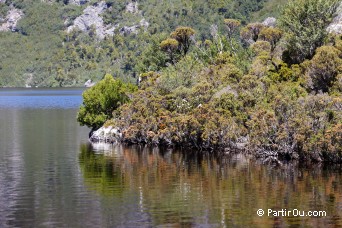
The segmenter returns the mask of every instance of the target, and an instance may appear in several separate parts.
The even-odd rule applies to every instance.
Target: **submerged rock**
[[[107,143],[115,143],[119,142],[122,138],[122,134],[120,130],[117,128],[111,127],[113,126],[105,127],[104,126],[93,132],[89,140],[94,143],[102,142]]]

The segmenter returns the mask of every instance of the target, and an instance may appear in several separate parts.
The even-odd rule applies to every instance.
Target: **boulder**
[[[94,143],[102,142],[105,143],[119,143],[122,138],[122,134],[120,130],[120,129],[112,127],[113,126],[104,127],[104,126],[93,132],[89,140]]]
[[[85,88],[86,87],[91,87],[95,85],[94,81],[93,83],[91,79],[90,79],[88,80],[84,83]]]
[[[264,26],[269,27],[275,27],[276,25],[276,18],[272,17],[269,17],[265,19],[262,23]]]

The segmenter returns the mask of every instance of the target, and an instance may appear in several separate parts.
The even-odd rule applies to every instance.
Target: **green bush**
[[[342,72],[342,67],[341,69],[342,61],[340,55],[340,51],[334,47],[330,46],[323,46],[318,48],[315,55],[311,61],[309,66],[307,70],[307,86],[311,89],[317,92],[319,91],[328,92],[336,80],[338,74]]]
[[[115,80],[111,75],[107,74],[104,79],[83,93],[83,104],[80,108],[77,118],[78,121],[82,126],[85,125],[92,128],[94,130],[98,128],[103,125],[106,120],[113,117],[113,111],[117,109],[121,105],[129,101],[128,94],[136,90],[136,86],[129,84],[125,84],[119,80]]]
[[[322,45],[327,34],[326,27],[330,23],[340,1],[338,0],[291,0],[284,9],[281,17],[280,18],[280,24],[282,28],[286,33],[287,45],[287,50],[285,53],[285,57],[292,63],[299,63],[304,61],[304,59],[309,59],[314,55],[316,48]]]

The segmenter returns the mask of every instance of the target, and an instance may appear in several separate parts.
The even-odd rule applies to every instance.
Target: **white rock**
[[[122,27],[119,31],[121,35],[137,34],[138,32],[138,28],[141,26],[139,25],[135,25],[131,26],[126,26]]]
[[[84,83],[85,88],[86,87],[91,87],[95,85],[94,81],[93,83],[91,79],[90,79],[88,80]]]
[[[76,28],[84,32],[88,31],[93,27],[95,28],[96,34],[100,39],[104,38],[106,34],[114,34],[114,32],[115,26],[109,25],[105,25],[103,20],[100,14],[104,12],[107,8],[107,4],[103,1],[95,5],[86,7],[86,9],[84,9],[83,14],[75,19],[73,25],[67,28],[67,32],[70,32]]]
[[[139,32],[139,28],[144,28],[145,30],[148,28],[149,24],[144,18],[137,24],[130,26],[124,26],[119,29],[119,25],[105,24],[101,15],[107,9],[107,5],[103,0],[95,5],[89,6],[84,9],[83,14],[75,19],[72,25],[67,28],[67,32],[70,32],[75,29],[81,30],[83,32],[88,32],[91,28],[95,28],[96,35],[99,39],[103,39],[107,36],[113,36],[117,28],[121,35],[133,34],[137,34]],[[132,13],[138,12],[138,3],[134,1],[126,5],[126,11]],[[69,23],[68,21],[65,21],[65,25]]]
[[[18,9],[14,8],[11,8],[6,16],[4,21],[5,21],[0,27],[0,31],[11,31],[13,32],[17,30],[17,28],[16,27],[18,22],[22,17],[24,15],[22,11]]]
[[[144,18],[140,21],[139,25],[140,23],[140,26],[145,28],[146,30],[149,26],[149,22],[147,22]]]
[[[95,131],[93,133],[90,138],[90,141],[93,142],[98,142],[111,143],[115,143],[119,141],[122,137],[122,134],[118,128],[114,128],[111,126],[107,127],[102,127]]]
[[[331,24],[327,27],[327,30],[329,33],[342,34],[342,3],[341,3],[336,12],[337,15],[336,16],[333,20]]]
[[[85,4],[89,1],[87,0],[69,0],[68,3],[68,4],[81,5]]]
[[[129,3],[126,5],[126,12],[133,13],[137,13],[139,11],[138,8],[138,2],[134,1]]]
[[[269,17],[265,19],[262,23],[264,26],[269,27],[275,27],[276,25],[276,18],[272,17]]]

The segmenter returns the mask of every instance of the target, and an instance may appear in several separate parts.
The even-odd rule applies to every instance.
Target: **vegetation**
[[[113,37],[109,36],[102,40],[98,40],[94,27],[87,32],[75,31],[71,33],[65,33],[68,26],[72,25],[73,20],[82,14],[84,8],[99,1],[90,1],[86,4],[81,6],[69,5],[67,1],[60,1],[8,0],[0,4],[0,18],[4,18],[11,5],[22,10],[25,16],[19,21],[18,32],[0,32],[0,51],[1,55],[0,70],[0,86],[63,86],[82,86],[88,79],[97,82],[107,73],[126,82],[135,83],[139,74],[150,71],[158,71],[170,63],[177,60],[178,56],[173,56],[173,52],[159,49],[160,43],[167,38],[170,33],[180,26],[188,26],[196,31],[197,39],[202,42],[211,37],[210,26],[216,23],[219,29],[224,26],[224,18],[234,18],[246,23],[250,20],[250,15],[254,12],[261,9],[265,1],[255,0],[243,1],[239,0],[189,1],[180,0],[168,1],[146,0],[139,1],[137,12],[129,13],[126,9],[128,2],[124,0],[112,1],[105,1],[108,7],[101,15],[105,24],[119,25]],[[138,25],[144,19],[150,26],[137,28],[137,34],[124,32],[120,28]],[[179,41],[181,34],[174,34],[182,53],[188,52],[188,46],[192,40]]]
[[[338,5],[341,1],[337,0],[299,0],[297,1],[291,0],[285,9],[280,20],[281,26],[287,35],[287,52],[285,53],[291,62],[296,63],[300,63],[305,59],[309,59],[314,55],[316,48],[322,45],[326,36],[326,26],[330,23]]]
[[[104,79],[94,86],[83,93],[83,104],[80,108],[77,119],[81,125],[85,125],[94,129],[96,129],[103,125],[106,120],[113,117],[112,113],[121,105],[125,103],[129,100],[128,93],[133,92],[136,88],[135,86],[128,84],[124,84],[119,80],[114,80],[111,75],[106,75]]]
[[[0,64],[0,86],[28,85],[35,86],[69,86],[83,84],[88,78],[98,82],[105,74],[105,79],[84,93],[84,102],[78,114],[78,122],[95,130],[104,124],[119,128],[123,135],[122,141],[129,143],[142,143],[196,148],[202,150],[248,151],[258,156],[276,156],[291,159],[309,159],[317,161],[342,161],[342,64],[342,35],[326,34],[326,27],[331,21],[337,6],[338,0],[290,0],[279,15],[279,20],[274,28],[259,22],[250,23],[250,17],[255,17],[264,3],[269,7],[275,4],[273,0],[267,1],[242,1],[238,0],[210,1],[161,1],[149,0],[139,1],[138,9],[134,12],[126,11],[126,1],[106,1],[108,8],[102,15],[106,24],[125,26],[137,25],[143,19],[149,23],[148,27],[141,26],[136,33],[118,29],[114,35],[99,39],[93,26],[87,33],[75,30],[69,33],[64,31],[72,20],[82,13],[82,7],[67,5],[62,1],[47,3],[20,0],[1,3],[1,16],[9,9],[11,3],[24,11],[26,16],[20,21],[17,33],[0,32],[0,48],[2,60]],[[139,90],[129,83],[138,83]]]
[[[185,31],[185,27],[176,28],[169,38],[164,39],[152,49],[161,51],[168,56],[165,62],[176,59],[168,65],[159,65],[159,71],[151,71],[141,74],[141,81],[138,91],[134,92],[129,102],[118,107],[117,114],[106,123],[120,129],[123,134],[123,141],[129,143],[141,143],[196,148],[202,150],[248,151],[258,156],[266,157],[275,156],[290,159],[342,162],[342,119],[341,78],[342,65],[341,58],[341,36],[323,34],[318,43],[314,41],[312,56],[303,54],[309,47],[304,45],[301,52],[296,52],[292,56],[298,60],[287,62],[292,33],[285,23],[278,27],[268,27],[260,23],[251,23],[241,27],[237,19],[227,19],[223,21],[226,27],[221,30],[217,27],[211,27],[211,38],[202,42],[197,40],[198,32],[186,27],[189,44],[186,52],[180,44],[185,41],[177,38],[176,31]],[[320,18],[326,25],[331,19],[331,13],[322,8]],[[282,21],[289,17],[288,13],[294,3],[290,2],[283,12]],[[305,37],[307,30],[297,31],[299,39]],[[302,6],[309,7],[314,1],[303,0]],[[312,20],[311,16],[303,14],[302,21]]]

